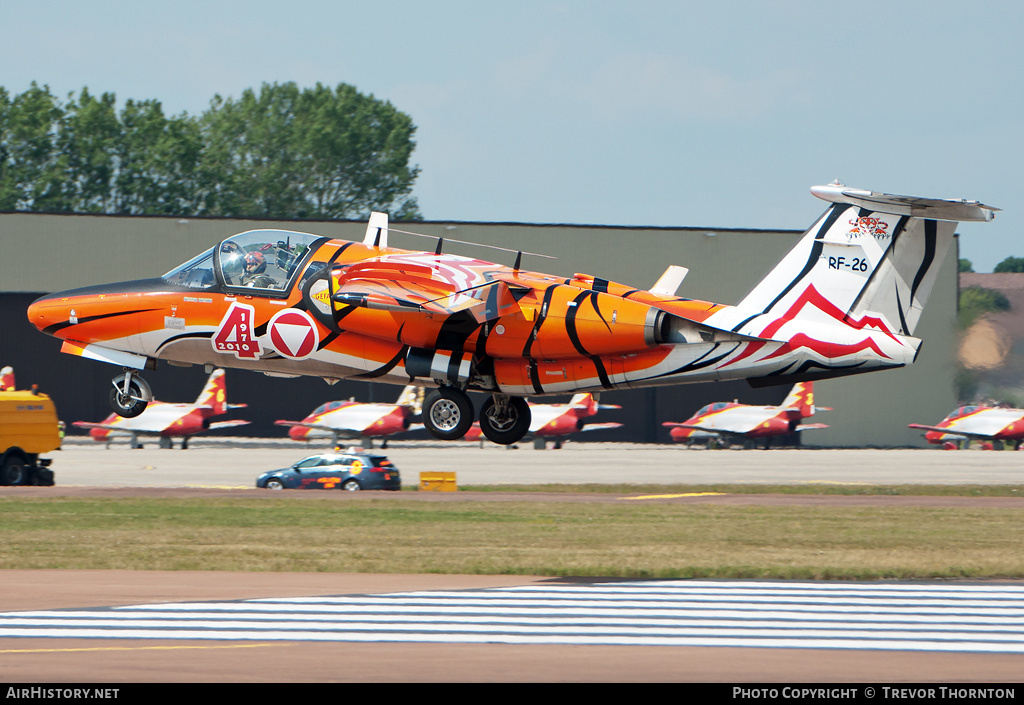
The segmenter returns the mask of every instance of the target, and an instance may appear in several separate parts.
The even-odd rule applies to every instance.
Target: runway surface
[[[535,450],[531,444],[513,450],[491,444],[396,441],[383,451],[402,471],[404,486],[417,485],[419,472],[456,471],[459,485],[568,483],[707,484],[715,483],[978,484],[1024,484],[1024,453],[1012,451],[943,451],[935,449],[842,449],[706,450],[664,445],[587,443],[568,443],[561,449]],[[194,438],[188,450],[160,449],[154,441],[141,449],[129,449],[123,442],[107,449],[85,437],[68,439],[63,450],[50,454],[58,485],[101,487],[197,487],[252,488],[258,473],[288,466],[307,456],[329,450],[327,445],[308,445],[287,440]]]
[[[609,581],[503,576],[428,576],[87,571],[0,571],[0,673],[17,682],[559,681],[894,682],[1020,682],[1024,668],[1024,582],[963,582],[842,584],[739,581]],[[562,450],[508,449],[470,444],[395,443],[384,452],[402,469],[404,485],[416,485],[419,471],[455,470],[460,485],[569,483],[702,484],[716,483],[1021,484],[1024,456],[1010,451],[846,450],[707,451],[668,446],[569,444]],[[189,450],[111,448],[77,438],[52,455],[57,488],[0,488],[0,495],[166,493],[227,494],[253,490],[255,475],[326,449],[293,443],[196,438]],[[764,495],[656,500],[736,502],[968,502],[1020,506],[1018,497],[805,497]],[[459,493],[403,493],[407,498],[457,502]],[[561,495],[568,501],[620,501],[613,495]]]

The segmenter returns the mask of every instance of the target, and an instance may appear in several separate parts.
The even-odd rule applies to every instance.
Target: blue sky
[[[111,90],[121,104],[128,98],[161,100],[167,113],[201,113],[214,95],[235,96],[264,82],[349,83],[410,113],[418,129],[414,161],[423,170],[414,192],[427,219],[805,229],[824,207],[807,189],[837,178],[854,187],[920,196],[976,199],[1005,210],[990,224],[961,224],[961,254],[986,272],[1007,255],[1024,256],[1021,163],[1024,156],[1024,4],[1008,2],[808,2],[562,1],[505,3],[425,1],[325,2],[197,2],[0,0],[0,85],[19,94],[34,80],[60,95],[87,86],[93,94]],[[686,265],[685,251],[666,257]]]

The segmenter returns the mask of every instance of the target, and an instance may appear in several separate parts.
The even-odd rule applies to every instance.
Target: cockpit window
[[[283,291],[311,246],[319,237],[311,234],[274,230],[257,230],[239,234],[225,240],[218,246],[217,258],[224,282],[227,286]]]
[[[206,288],[212,286],[216,283],[213,269],[214,265],[213,258],[214,248],[212,248],[165,274],[162,278],[171,283],[193,288]]]

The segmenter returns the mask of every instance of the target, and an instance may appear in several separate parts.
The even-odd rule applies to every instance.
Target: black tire
[[[465,393],[460,390],[450,387],[442,387],[429,393],[423,403],[422,421],[430,434],[441,440],[455,440],[463,437],[473,425],[473,406],[471,401]]]
[[[148,402],[143,398],[143,393],[139,384],[134,380],[130,383],[128,395],[124,395],[116,386],[112,388],[109,395],[109,400],[111,407],[115,413],[125,418],[132,418],[141,414],[148,407]]]
[[[274,490],[280,490],[284,489],[284,485],[282,481],[276,477],[268,479],[265,483],[264,488]]]
[[[499,417],[493,397],[489,397],[482,407],[479,418],[481,430],[488,439],[497,444],[506,445],[511,445],[521,440],[528,432],[531,420],[531,412],[528,404],[522,397],[510,397],[507,406],[507,412],[504,417]]]
[[[347,491],[359,491],[362,489],[360,483],[356,480],[350,478],[341,485],[341,489]]]
[[[28,478],[28,469],[24,458],[19,455],[11,455],[6,458],[0,468],[0,485],[13,486],[21,485],[26,483]]]
[[[34,474],[33,484],[37,486],[54,486],[54,472],[48,468],[37,468]]]

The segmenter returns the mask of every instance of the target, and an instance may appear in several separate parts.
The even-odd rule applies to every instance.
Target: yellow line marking
[[[77,648],[0,650],[0,654],[27,653],[49,653],[72,652],[130,651],[147,650],[174,650],[197,649],[231,649],[265,647],[275,645],[268,643],[263,644],[248,644],[213,646],[157,646],[135,647],[97,647]]]
[[[656,495],[650,495],[631,497],[622,497],[619,499],[633,500],[669,498],[690,497],[710,496],[723,495],[727,493],[715,492],[697,492],[695,493],[674,494]]]

